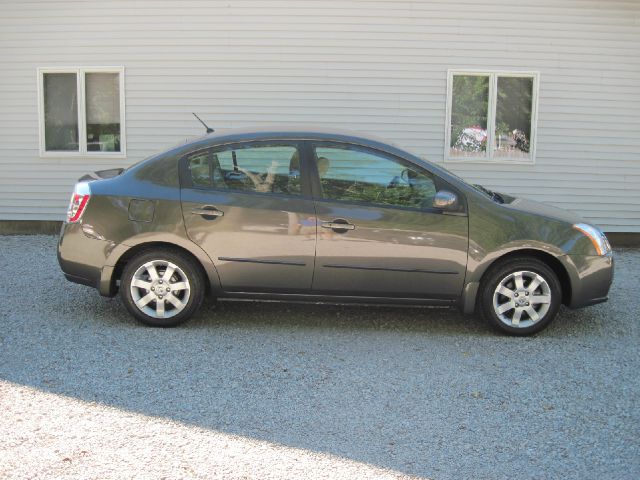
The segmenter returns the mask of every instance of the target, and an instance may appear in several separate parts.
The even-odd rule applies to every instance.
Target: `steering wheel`
[[[401,177],[399,176],[394,176],[387,186],[386,189],[394,188],[398,187],[401,181]]]
[[[225,179],[225,180],[238,181],[244,181],[247,177],[247,176],[244,172],[238,171],[229,171],[224,175]]]
[[[413,183],[411,180],[415,177],[415,173],[408,169],[404,168],[399,176],[395,176],[388,185],[387,188],[395,188],[399,186],[402,181],[406,183],[410,188],[413,188]]]
[[[401,173],[401,177],[404,182],[406,182],[409,187],[409,188],[413,189],[414,185],[414,184],[413,180],[417,177],[416,173],[411,170],[407,168],[405,168]]]

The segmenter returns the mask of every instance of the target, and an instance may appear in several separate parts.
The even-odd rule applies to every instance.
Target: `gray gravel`
[[[93,290],[64,281],[55,260],[55,237],[0,237],[0,300],[0,477],[85,478],[147,477],[244,478],[391,478],[412,475],[431,478],[640,478],[639,295],[640,250],[617,251],[616,279],[609,303],[578,311],[563,310],[552,326],[535,338],[518,339],[497,335],[479,320],[445,309],[347,307],[239,302],[209,303],[187,326],[167,331],[138,326],[127,314],[119,300],[102,298]]]

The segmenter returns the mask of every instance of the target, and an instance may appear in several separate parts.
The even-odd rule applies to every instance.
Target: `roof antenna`
[[[215,132],[214,131],[214,129],[210,128],[197,114],[192,112],[193,114],[202,125],[206,128],[206,132],[207,134]]]

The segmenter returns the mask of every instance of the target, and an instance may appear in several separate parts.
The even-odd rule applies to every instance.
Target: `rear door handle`
[[[355,230],[356,226],[343,219],[336,219],[332,221],[323,221],[320,226],[323,228],[331,229],[339,233],[344,233],[350,230]]]
[[[194,215],[199,215],[205,217],[211,217],[211,219],[220,217],[224,216],[224,212],[220,210],[213,206],[207,206],[209,205],[198,208],[194,208],[191,213]]]

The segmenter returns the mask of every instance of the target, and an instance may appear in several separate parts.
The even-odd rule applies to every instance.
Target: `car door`
[[[309,292],[311,285],[315,252],[316,232],[315,211],[309,188],[301,175],[302,157],[299,142],[267,141],[235,144],[195,151],[181,160],[181,197],[184,221],[189,238],[205,250],[216,266],[224,291]]]
[[[437,190],[452,188],[430,172],[403,159],[375,150],[349,144],[318,142],[312,145],[314,165],[314,191],[319,226],[316,253],[316,263],[312,291],[319,294],[440,299],[455,299],[461,294],[466,269],[468,238],[468,222],[462,197],[459,210],[446,213],[431,206]]]

